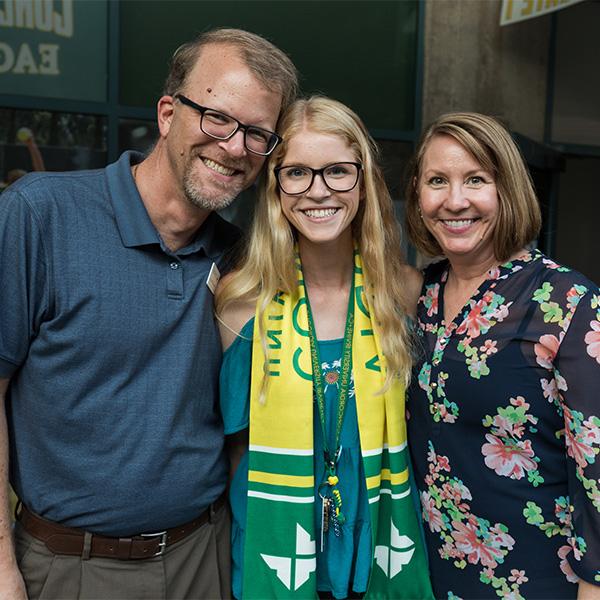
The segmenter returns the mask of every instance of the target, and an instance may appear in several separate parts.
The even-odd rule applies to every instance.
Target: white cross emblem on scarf
[[[414,542],[407,536],[401,535],[398,529],[394,525],[392,520],[391,524],[390,543],[390,547],[380,545],[375,547],[375,560],[377,564],[387,576],[391,579],[401,571],[403,566],[409,564],[415,550]]]
[[[316,570],[316,544],[314,540],[311,540],[309,533],[297,522],[296,533],[296,558],[284,557],[261,554],[262,558],[269,567],[274,570],[279,580],[285,585],[288,590],[291,590],[292,568],[294,569],[294,591],[298,590],[309,578],[311,573]]]

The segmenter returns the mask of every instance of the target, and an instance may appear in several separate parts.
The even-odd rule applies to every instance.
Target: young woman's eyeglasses
[[[287,195],[298,195],[307,192],[313,184],[316,175],[320,175],[326,186],[331,190],[337,192],[346,192],[352,190],[357,184],[362,166],[359,162],[341,162],[329,164],[317,170],[306,166],[284,166],[273,169],[280,188]]]
[[[200,113],[200,127],[203,133],[215,139],[222,140],[227,140],[234,136],[238,130],[242,129],[244,133],[244,145],[247,150],[258,155],[265,156],[270,155],[282,138],[275,133],[259,127],[245,124],[226,114],[200,105],[181,94],[176,94],[175,98],[185,105]]]

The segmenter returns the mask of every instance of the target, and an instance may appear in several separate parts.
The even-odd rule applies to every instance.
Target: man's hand
[[[5,413],[5,397],[9,381],[8,379],[0,379],[0,600],[27,600],[26,588],[17,566],[12,539],[12,527],[9,507],[8,460],[8,437]]]
[[[27,600],[27,595],[25,585],[22,577],[15,562],[13,568],[0,568],[0,600]]]

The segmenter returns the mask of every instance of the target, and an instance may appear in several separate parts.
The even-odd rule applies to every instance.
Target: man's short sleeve
[[[0,378],[9,378],[26,358],[32,340],[37,334],[49,307],[48,263],[42,234],[41,219],[32,205],[20,190],[20,184],[17,190],[10,189],[0,195]]]

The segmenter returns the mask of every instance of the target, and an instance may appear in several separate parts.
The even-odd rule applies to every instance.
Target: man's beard
[[[199,159],[194,157],[187,161],[184,168],[183,183],[183,187],[186,198],[193,205],[199,208],[212,211],[216,211],[228,207],[243,190],[243,187],[239,182],[227,188],[223,187],[222,190],[210,192],[204,189],[199,176],[194,173],[194,162]]]

